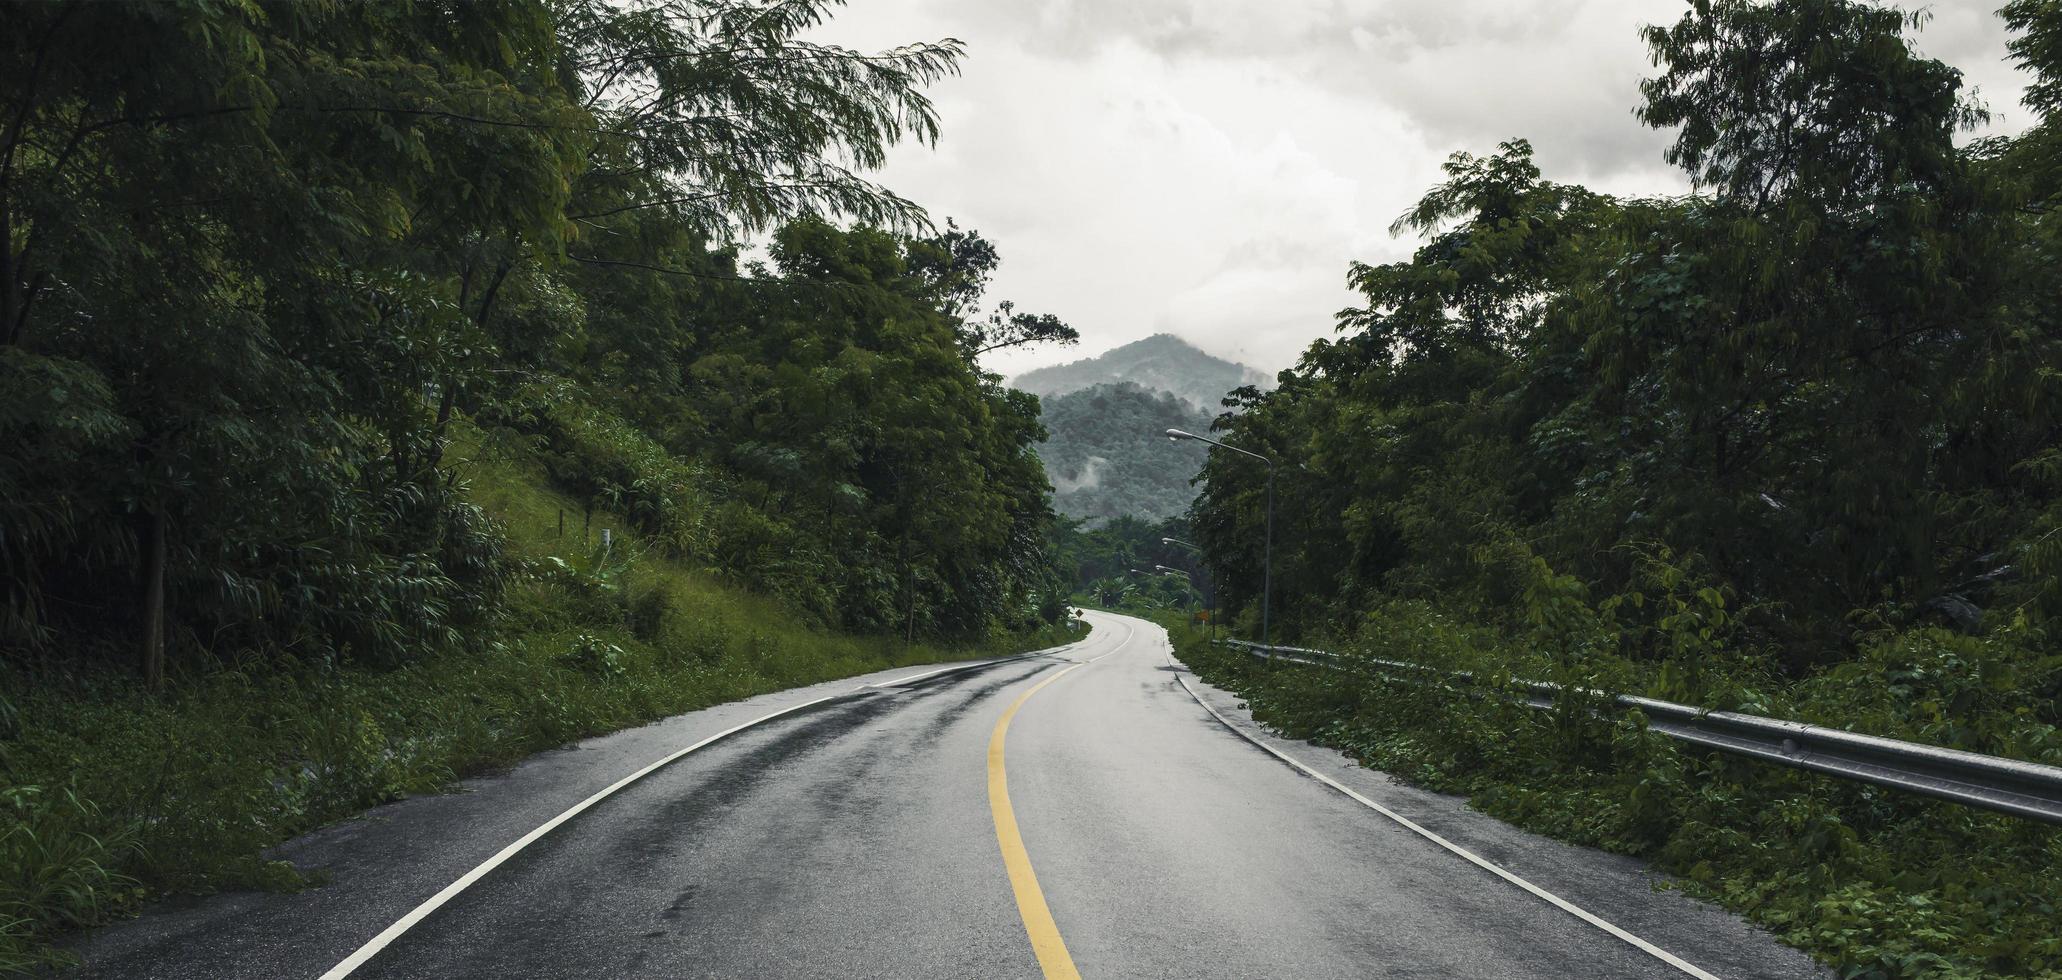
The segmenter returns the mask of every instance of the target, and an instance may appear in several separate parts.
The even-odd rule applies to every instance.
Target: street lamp
[[[1271,551],[1275,477],[1277,465],[1276,459],[1263,454],[1227,445],[1212,439],[1182,430],[1170,428],[1164,431],[1170,440],[1191,439],[1257,459],[1268,466],[1268,477],[1266,487],[1266,507],[1263,567],[1263,646],[1271,646],[1270,622],[1271,614]]]
[[[1194,578],[1188,571],[1157,564],[1153,567],[1164,575],[1179,576],[1187,582],[1191,591],[1191,599],[1199,593],[1205,607],[1205,614],[1212,630],[1214,630],[1215,616],[1212,598],[1209,591],[1196,589]],[[1211,638],[1214,643],[1214,634]]]
[[[1214,576],[1205,579],[1208,586],[1204,591],[1203,598],[1211,635],[1211,642],[1215,642],[1214,630],[1216,622],[1216,612],[1214,604]],[[1161,542],[1165,545],[1182,547],[1200,555],[1203,550],[1200,545],[1177,538],[1161,537]]]
[[[1217,579],[1206,576],[1202,582],[1202,607],[1210,632],[1210,642],[1217,643]],[[1188,581],[1188,588],[1196,588],[1196,576],[1192,576],[1186,571],[1165,565],[1153,565],[1170,576],[1181,576]],[[1175,538],[1161,538],[1162,542],[1197,547]]]
[[[1140,576],[1155,576],[1169,577],[1178,576],[1183,578],[1188,587],[1183,600],[1184,604],[1194,601],[1196,597],[1196,590],[1192,579],[1188,572],[1167,566],[1155,564],[1151,572],[1134,568],[1129,570],[1132,574]]]

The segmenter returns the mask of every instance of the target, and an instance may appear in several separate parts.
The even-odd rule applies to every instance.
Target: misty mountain
[[[1042,399],[1043,420],[1051,436],[1039,450],[1055,489],[1054,506],[1060,512],[1098,525],[1111,518],[1128,515],[1154,522],[1185,513],[1196,492],[1188,482],[1201,469],[1207,446],[1190,440],[1171,441],[1162,434],[1170,427],[1205,432],[1213,416],[1183,399],[1126,382],[1093,386]]]
[[[1220,398],[1233,388],[1249,384],[1271,387],[1267,374],[1238,363],[1215,357],[1171,334],[1158,334],[1114,349],[1096,357],[1031,371],[1012,379],[1011,386],[1048,398],[1110,383],[1129,382],[1146,390],[1169,392],[1214,417],[1221,409]]]

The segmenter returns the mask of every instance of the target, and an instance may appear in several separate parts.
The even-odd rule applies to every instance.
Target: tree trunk
[[[140,666],[146,686],[153,691],[162,689],[164,678],[164,639],[165,583],[167,556],[165,517],[161,510],[151,510],[147,518],[144,546],[145,558],[143,586],[143,628],[140,655]]]
[[[454,410],[458,382],[455,370],[447,374],[441,385],[439,404],[430,441],[428,452],[430,469],[434,470],[441,465],[445,443],[445,434]]]
[[[4,199],[0,199],[0,344],[17,345],[25,329],[25,311],[19,308],[18,294],[21,290],[18,276],[19,266],[12,244],[13,226],[11,211]]]
[[[913,645],[915,600],[913,574],[909,551],[908,524],[906,520],[902,523],[903,533],[898,541],[897,558],[903,572],[905,596],[906,634],[905,645]]]

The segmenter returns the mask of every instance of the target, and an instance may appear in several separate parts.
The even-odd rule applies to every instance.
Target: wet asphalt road
[[[315,978],[501,848],[608,784],[688,744],[767,713],[831,695],[851,695],[783,716],[692,753],[571,818],[415,924],[352,973],[353,978],[821,977],[964,978],[1068,976],[1035,954],[1022,888],[1013,889],[989,785],[997,723],[1021,701],[1002,743],[1009,812],[1066,960],[1085,977],[1682,977],[1691,975],[1457,856],[1260,750],[1207,713],[1190,688],[1231,722],[1329,777],[1713,976],[1821,977],[1809,961],[1731,916],[1664,889],[1636,862],[1535,838],[1468,810],[1457,800],[1402,787],[1327,750],[1261,733],[1233,698],[1202,685],[1170,659],[1164,632],[1140,620],[1090,612],[1095,631],[1085,642],[1044,655],[899,685],[910,669],[751,699],[546,753],[456,794],[407,800],[286,845],[280,856],[333,875],[332,884],[296,895],[233,894],[176,904],[82,938],[90,978]]]

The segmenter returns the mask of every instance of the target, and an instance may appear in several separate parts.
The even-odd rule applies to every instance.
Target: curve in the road
[[[321,976],[320,980],[345,980],[371,959],[427,917],[533,843],[610,796],[697,751],[762,724],[834,702],[845,701],[874,690],[890,688],[938,677],[1009,663],[1054,652],[1043,650],[1013,657],[945,667],[902,678],[862,686],[853,692],[820,698],[765,714],[717,733],[667,755],[596,792],[527,833],[463,875],[383,930]]]
[[[1026,691],[1005,710],[993,730],[987,749],[987,790],[1000,851],[1022,921],[1045,980],[1080,980],[1081,976],[1071,958],[1039,884],[1021,835],[1008,792],[1005,759],[1006,734],[1012,720],[1030,698],[1070,673],[1119,652],[1132,635],[1129,627],[1113,651],[1069,666]]]
[[[1045,980],[1080,980],[1080,975],[1069,954],[1042,891],[1019,832],[1017,821],[1009,800],[1005,764],[1005,741],[1009,724],[1025,703],[1035,694],[1085,665],[1085,661],[1064,669],[1026,691],[1006,709],[992,732],[987,754],[987,791],[1001,854],[1022,922]]]

